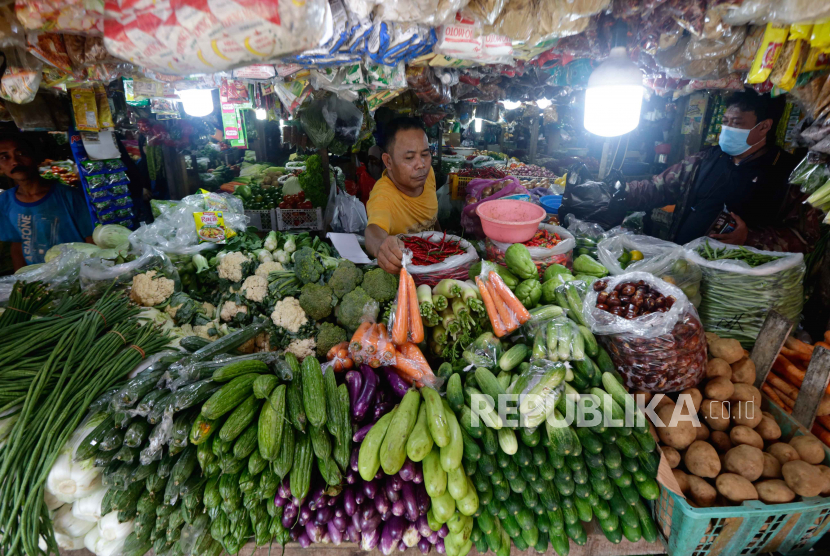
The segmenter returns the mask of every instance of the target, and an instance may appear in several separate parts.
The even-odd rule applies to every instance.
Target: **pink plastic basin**
[[[531,239],[537,230],[539,223],[547,216],[544,208],[526,201],[512,200],[494,200],[485,202],[477,207],[476,212],[481,219],[484,233],[492,240],[505,243],[522,243]]]

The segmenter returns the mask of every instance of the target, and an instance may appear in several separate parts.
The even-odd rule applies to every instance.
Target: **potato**
[[[811,497],[818,496],[826,486],[826,481],[824,476],[818,467],[801,460],[795,460],[782,464],[782,475],[788,487],[797,494],[804,497]]]
[[[730,502],[737,504],[747,500],[758,500],[758,494],[751,482],[744,477],[740,475],[732,473],[724,473],[717,477],[716,482],[717,491]]]
[[[771,479],[773,480],[762,481],[755,484],[759,500],[767,504],[787,503],[791,502],[795,499],[796,495],[787,485],[785,481],[778,479]]]
[[[678,420],[673,427],[669,425],[671,422],[674,410],[674,406],[664,405],[657,410],[657,415],[665,426],[657,428],[661,443],[680,450],[687,448],[696,438],[696,431],[693,423],[686,420]]]
[[[732,395],[734,391],[734,387],[732,383],[728,378],[721,376],[712,379],[708,381],[704,388],[705,393],[707,398],[715,400],[724,401],[728,400]]]
[[[713,357],[720,358],[727,362],[730,365],[738,361],[744,357],[744,352],[738,340],[732,339],[719,339],[709,344],[709,350]]]
[[[714,358],[707,361],[706,374],[706,378],[709,379],[720,377],[724,377],[731,380],[732,370],[731,366],[722,359],[718,358]]]
[[[742,357],[741,359],[731,365],[732,370],[731,379],[732,382],[737,383],[754,384],[756,377],[756,368],[754,362],[747,357]]]
[[[781,469],[781,463],[771,454],[767,452],[764,452],[764,466],[761,477],[764,478],[782,478]]]
[[[734,446],[733,445],[728,434],[722,431],[712,431],[710,435],[709,442],[714,446],[717,451],[721,453],[725,453]]]
[[[725,460],[725,469],[729,472],[738,474],[750,481],[755,481],[761,476],[764,466],[763,452],[759,449],[746,444],[741,444],[731,449],[726,453]]]
[[[822,496],[830,495],[830,467],[823,465],[817,465],[817,467],[822,474],[825,479],[825,486],[821,493]]]
[[[655,413],[656,413],[658,409],[665,405],[671,406],[673,409],[675,403],[670,397],[664,394],[655,394],[654,397],[658,397],[658,401],[656,403],[654,407]]]
[[[642,390],[638,390],[631,393],[635,400],[635,402],[639,400],[641,396],[644,403],[646,406],[650,402],[654,394],[650,392],[647,392]]]
[[[680,396],[686,395],[691,397],[692,402],[695,412],[699,411],[700,407],[703,397],[699,389],[695,388],[689,388],[680,392]],[[679,396],[677,400],[682,400]]]
[[[800,456],[796,449],[785,443],[780,442],[773,444],[767,448],[767,452],[774,456],[780,463],[782,465],[790,461],[799,460]]]
[[[713,478],[717,477],[721,469],[721,465],[716,451],[712,445],[705,441],[697,440],[690,445],[685,454],[684,459],[684,463],[689,472],[703,478]]]
[[[755,404],[753,401],[739,401],[731,407],[731,417],[734,425],[743,425],[754,429],[760,422],[763,414],[760,411],[760,406]]]
[[[701,440],[705,441],[709,439],[710,432],[707,426],[702,422],[701,422],[699,426],[695,427],[696,433],[696,440]]]
[[[793,437],[789,442],[789,445],[796,449],[800,457],[800,459],[814,465],[822,463],[825,458],[824,444],[813,435],[801,435]]]
[[[665,457],[671,468],[676,468],[680,464],[681,458],[680,454],[675,448],[668,446],[661,446],[662,453]]]
[[[710,344],[715,341],[721,338],[715,333],[713,332],[705,332],[706,340],[707,340],[707,344]]]
[[[679,486],[681,491],[685,494],[689,491],[690,487],[688,479],[688,475],[683,471],[679,469],[672,469],[672,472]]]
[[[731,442],[736,445],[745,444],[758,448],[759,450],[763,450],[764,444],[762,437],[754,430],[748,427],[739,425],[733,428],[729,433]]]
[[[764,415],[774,420],[775,418],[775,416],[771,413],[767,411],[762,411],[762,415]]]
[[[687,475],[687,479],[689,486],[689,496],[699,507],[710,507],[714,504],[717,497],[717,491],[706,481],[694,475]]]
[[[760,423],[754,429],[764,441],[771,441],[779,439],[781,436],[781,431],[780,427],[774,419],[765,414],[762,414],[762,418]]]
[[[756,388],[754,386],[742,383],[733,383],[734,389],[733,393],[728,400],[733,403],[740,401],[753,401],[757,412],[761,413],[760,409],[762,397],[760,391]]]
[[[709,428],[714,431],[725,431],[730,427],[729,405],[717,400],[703,400],[700,412]]]

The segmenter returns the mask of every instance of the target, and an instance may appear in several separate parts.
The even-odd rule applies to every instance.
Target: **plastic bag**
[[[553,412],[556,405],[563,394],[564,388],[564,380],[567,369],[566,365],[562,362],[537,359],[531,361],[528,369],[520,373],[518,378],[508,389],[507,393],[518,397],[519,426],[532,428],[543,424]]]
[[[345,372],[351,370],[354,366],[354,362],[349,353],[349,342],[341,342],[330,349],[326,356],[327,361],[324,365],[324,371],[325,373],[325,368],[332,367],[335,372]]]
[[[602,240],[598,245],[598,259],[614,276],[630,272],[646,272],[680,288],[696,307],[700,301],[700,284],[702,273],[699,266],[695,263],[687,260],[685,249],[679,245],[652,237],[642,235],[624,234]],[[643,255],[642,260],[628,262],[624,267],[620,259],[628,252],[637,250]]]
[[[34,100],[42,78],[42,66],[41,62],[23,50],[18,48],[5,49],[6,68],[0,81],[0,97],[7,101],[18,104],[25,104]]]
[[[747,34],[743,43],[737,51],[733,55],[730,62],[730,70],[736,72],[747,72],[752,66],[754,60],[755,54],[760,47],[765,31],[765,27],[761,26],[752,26]]]
[[[806,41],[799,39],[794,40],[790,39],[785,44],[781,51],[769,77],[770,82],[774,85],[785,91],[791,90],[795,87],[800,70],[803,66],[803,62],[807,55]]]
[[[474,246],[469,242],[461,237],[436,231],[428,231],[404,235],[403,237],[420,237],[435,242],[444,240],[458,242],[460,248],[464,249],[465,253],[451,256],[438,263],[426,265],[415,265],[410,263],[407,269],[418,286],[424,284],[434,286],[444,279],[455,279],[465,281],[468,277],[468,272],[472,265],[480,259]]]
[[[525,243],[530,253],[531,257],[541,276],[547,267],[553,264],[560,264],[569,268],[573,265],[573,250],[575,246],[575,240],[573,235],[562,227],[548,224],[539,224],[539,231],[545,231],[552,236],[557,236],[560,240],[554,247],[529,246]],[[495,241],[488,237],[485,241],[486,259],[506,267],[505,258],[505,251],[512,244]]]
[[[507,286],[496,271],[493,263],[483,262],[481,269],[481,274],[475,279],[496,337],[501,337],[513,332],[530,319],[530,314],[511,290]]]
[[[812,193],[826,182],[830,177],[829,157],[819,153],[809,152],[798,164],[792,172],[789,178],[789,183],[799,185],[803,193]],[[830,126],[826,129],[830,134]]]
[[[812,21],[830,17],[830,4],[824,1],[818,0],[778,0],[772,4],[772,9],[768,16],[770,20],[791,24],[807,21]]]
[[[349,354],[355,365],[366,364],[373,368],[391,365],[395,362],[396,350],[385,323],[374,323],[372,318],[363,322],[353,335],[349,344]]]
[[[80,270],[81,263],[89,257],[86,253],[69,247],[59,247],[59,256],[28,271],[24,270],[16,274],[0,277],[0,304],[5,304],[8,300],[14,285],[17,281],[29,282],[42,281],[54,294],[69,293],[76,287]]]
[[[80,272],[80,282],[82,290],[91,292],[95,296],[113,285],[132,284],[133,276],[156,270],[156,278],[164,277],[174,282],[174,291],[181,291],[181,283],[178,272],[168,256],[159,250],[148,246],[143,246],[135,251],[136,258],[128,263],[116,264],[112,261],[98,258],[87,259],[81,263]]]
[[[326,100],[322,107],[322,114],[329,127],[334,130],[335,134],[341,139],[351,144],[357,142],[359,132],[363,123],[363,114],[361,110],[351,102],[346,101],[334,95],[330,95]]]
[[[705,373],[707,360],[706,343],[703,327],[694,308],[680,289],[644,272],[633,272],[597,281],[588,292],[583,303],[583,316],[588,326],[607,349],[615,366],[629,388],[654,392],[673,392],[696,386]],[[648,314],[628,319],[598,307],[598,303],[614,306],[613,298],[620,302],[630,288],[640,288],[644,293],[648,288],[643,304],[653,304],[660,309]],[[665,301],[651,296],[658,293]],[[633,298],[637,295],[632,293],[627,296]]]
[[[490,64],[512,64],[513,47],[511,38],[495,34],[486,34],[479,18],[462,16],[462,12],[457,12],[455,20],[440,27],[437,33],[437,42],[434,49],[436,53],[459,59],[475,61]]]
[[[420,312],[420,305],[414,280],[406,268],[411,265],[412,257],[411,251],[404,249],[402,260],[402,267],[399,277],[399,283],[397,295],[394,303],[395,309],[390,316],[389,323],[389,330],[392,341],[396,346],[401,346],[407,342],[419,343],[424,340],[424,326]]]
[[[468,371],[478,367],[495,368],[503,352],[503,346],[501,341],[491,332],[484,332],[475,339],[462,353],[462,358],[470,365],[464,370]]]
[[[605,230],[598,224],[582,220],[571,214],[567,214],[563,221],[566,221],[568,231],[574,236],[575,240],[576,255],[586,254],[596,258],[597,256],[597,244],[604,238]]]
[[[700,59],[723,58],[732,54],[738,50],[744,42],[746,37],[746,27],[742,26],[740,27],[732,27],[730,31],[717,38],[704,38],[694,37],[689,43],[685,53],[687,59],[692,60]]]
[[[333,232],[342,233],[355,233],[362,234],[366,227],[368,222],[367,214],[365,206],[354,196],[347,193],[336,186],[332,186],[328,204],[327,202],[325,220],[330,226]]]
[[[572,214],[580,219],[597,223],[606,229],[621,223],[627,211],[623,203],[615,198],[616,191],[606,183],[593,181],[573,185],[569,184],[565,189],[559,211],[560,215]]]
[[[465,14],[471,16],[486,25],[493,25],[498,17],[502,12],[506,4],[506,0],[471,0],[463,10]]]
[[[753,84],[762,83],[767,80],[783,47],[788,35],[788,28],[776,26],[768,22],[761,43],[747,77],[747,83]]]
[[[699,309],[702,321],[707,331],[716,333],[720,337],[737,339],[748,349],[753,345],[769,310],[775,310],[791,321],[797,321],[803,306],[803,280],[805,272],[804,256],[799,253],[768,252],[752,248],[728,245],[709,238],[699,238],[685,245],[689,260],[699,265],[703,274],[701,289],[702,300]],[[755,254],[776,257],[773,261],[752,267],[744,261],[735,259],[710,260],[700,254],[708,249],[733,251],[739,249]]]
[[[17,17],[26,28],[31,30],[64,33],[98,35],[103,34],[103,3],[91,2],[84,0],[16,0],[15,7]]]

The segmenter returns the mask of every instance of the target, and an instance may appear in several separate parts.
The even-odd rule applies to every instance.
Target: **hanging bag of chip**
[[[765,82],[768,78],[774,67],[776,61],[787,38],[789,30],[787,27],[780,27],[768,22],[760,47],[757,52],[752,66],[748,74],[746,82],[750,84],[756,84]]]

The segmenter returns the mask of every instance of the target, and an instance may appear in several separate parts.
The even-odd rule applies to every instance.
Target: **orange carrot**
[[[503,323],[505,324],[505,328],[508,333],[514,331],[519,325],[519,323],[515,316],[513,315],[504,301],[498,293],[492,280],[488,280],[485,285],[496,309]]]
[[[328,351],[327,356],[327,360],[331,360],[338,356],[338,354],[341,350],[345,351],[347,357],[348,355],[348,349],[349,343],[344,341],[334,346]]]
[[[406,278],[408,274],[404,268],[400,271],[399,284],[399,289],[397,295],[397,307],[394,315],[395,319],[391,327],[391,331],[392,341],[397,345],[402,345],[406,342],[407,336],[409,304],[409,297],[407,293],[407,282]]]
[[[377,357],[373,357],[368,360],[367,364],[372,368],[376,368],[380,367],[381,363],[379,358]]]
[[[368,333],[364,336],[364,344],[366,352],[369,356],[375,354],[378,350],[378,344],[380,336],[380,329],[378,324],[373,324],[369,329]]]
[[[814,423],[811,429],[811,432],[822,441],[825,445],[830,446],[830,432],[825,427],[818,423]]]
[[[815,346],[818,347],[822,347],[830,350],[830,343],[825,343],[827,342],[819,341],[821,342],[816,342]]]
[[[424,339],[424,328],[420,313],[416,287],[411,274],[407,273],[406,279],[407,283],[409,318],[409,332],[410,340],[414,343],[421,343]]]
[[[498,313],[493,300],[483,281],[476,275],[475,280],[478,287],[489,318],[494,331],[497,337],[503,337],[507,332],[505,326]]]
[[[773,373],[771,371],[768,375],[767,380],[771,386],[784,393],[792,399],[797,399],[798,393],[798,389]]]
[[[830,344],[830,330],[828,330],[824,332],[824,341],[829,344]]]
[[[434,379],[435,377],[426,359],[419,348],[413,343],[407,343],[402,348],[402,353],[403,357],[410,361],[413,361],[420,371],[422,375],[415,380],[419,386],[423,386],[424,382],[423,379],[426,378]]]
[[[385,325],[381,322],[379,325],[380,332],[380,336],[378,344],[378,349],[380,353],[381,363],[386,364],[390,361],[395,358],[395,349]]]
[[[816,416],[816,421],[820,423],[823,427],[828,429],[829,431],[830,429],[830,416]]]
[[[778,396],[783,402],[785,407],[791,409],[795,406],[795,401],[781,391],[773,387],[773,389]]]
[[[775,403],[781,408],[785,411],[789,413],[789,411],[786,405],[781,398],[777,395],[775,391],[770,385],[765,382],[762,386],[762,391]]]
[[[372,323],[365,321],[360,324],[360,325],[354,334],[351,340],[350,347],[351,351],[354,352],[360,351],[361,347],[361,342],[364,336],[371,326]]]
[[[400,347],[400,350],[396,353],[395,362],[395,368],[402,372],[401,377],[410,382],[414,382],[419,381],[424,375],[424,368],[429,369],[429,367],[420,351],[412,344],[407,343]],[[415,347],[417,354],[413,352],[410,346]]]
[[[783,356],[779,354],[773,364],[773,368],[780,373],[782,377],[795,386],[800,388],[804,379],[804,372],[800,370]]]
[[[503,281],[501,277],[494,271],[490,271],[489,276],[489,282],[493,283],[495,289],[508,307],[516,316],[517,321],[522,325],[530,319],[530,315],[528,311],[510,290]]]
[[[785,346],[790,349],[804,352],[811,355],[814,349],[814,347],[791,336],[785,340]]]
[[[801,351],[795,350],[790,349],[785,346],[782,346],[780,353],[785,357],[794,362],[797,360],[804,361],[810,361],[811,355]]]

